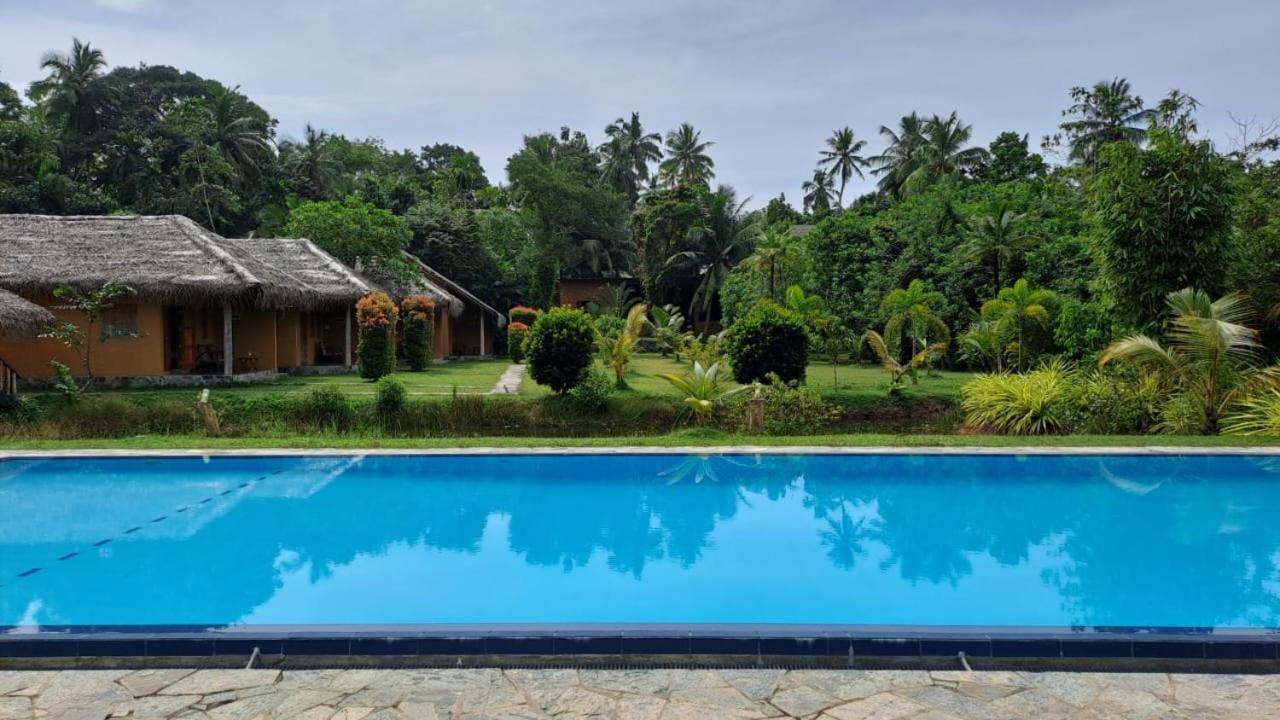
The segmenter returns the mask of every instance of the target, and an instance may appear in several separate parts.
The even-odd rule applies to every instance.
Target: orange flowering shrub
[[[540,310],[524,306],[515,306],[509,309],[508,318],[513,323],[519,323],[525,325],[526,331],[535,321],[542,314]]]
[[[523,346],[524,340],[528,333],[529,329],[529,325],[523,322],[514,320],[508,324],[507,330],[508,348],[511,360],[517,363],[522,362],[524,357]]]
[[[395,368],[395,327],[399,314],[396,305],[386,293],[374,292],[360,299],[356,305],[359,340],[358,350],[360,375],[365,379],[375,380],[391,373]]]
[[[430,362],[433,339],[435,304],[431,298],[421,295],[407,297],[401,304],[404,339],[404,358],[412,371],[424,371]]]

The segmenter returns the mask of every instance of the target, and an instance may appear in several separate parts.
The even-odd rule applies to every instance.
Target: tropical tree
[[[1033,289],[1025,279],[1018,279],[1012,287],[1001,288],[997,297],[984,304],[981,311],[983,319],[993,322],[1000,337],[1016,339],[1017,368],[1020,372],[1025,369],[1024,360],[1026,356],[1027,330],[1033,327],[1049,331],[1052,327],[1052,316],[1057,307],[1058,299],[1056,294],[1048,289]]]
[[[887,141],[887,146],[881,155],[869,157],[869,163],[875,165],[872,173],[881,176],[878,187],[883,194],[899,195],[907,178],[914,173],[918,161],[917,150],[923,143],[924,119],[914,112],[901,118],[897,130],[882,125],[879,132]]]
[[[636,352],[641,335],[648,324],[647,316],[648,307],[643,304],[636,304],[631,307],[626,316],[621,332],[614,336],[609,336],[597,330],[596,343],[602,360],[614,371],[616,387],[623,390],[627,387],[625,376],[630,363]]]
[[[811,211],[816,215],[825,214],[830,208],[834,192],[834,184],[831,174],[820,168],[814,170],[813,180],[805,181],[802,185],[804,208],[807,213]]]
[[[784,269],[799,262],[803,256],[803,252],[795,238],[787,227],[779,225],[769,227],[760,235],[752,253],[741,264],[765,275],[768,298],[776,301],[778,297],[776,291],[778,277]]]
[[[682,339],[685,318],[676,306],[672,305],[661,306],[655,305],[651,307],[652,318],[651,325],[662,356],[673,352],[676,362],[680,361],[680,351],[683,344]]]
[[[256,173],[261,163],[269,159],[270,147],[270,132],[266,124],[257,116],[250,111],[247,99],[238,92],[238,88],[229,89],[219,86],[213,90],[208,107],[211,120],[209,142],[220,151],[223,156],[243,173]]]
[[[1146,335],[1133,335],[1111,344],[1099,357],[1099,368],[1115,361],[1138,366],[1158,373],[1174,389],[1191,397],[1203,413],[1205,433],[1217,432],[1222,415],[1243,399],[1264,390],[1280,387],[1280,366],[1260,367],[1262,346],[1257,331],[1246,325],[1254,316],[1243,296],[1232,292],[1214,301],[1204,291],[1188,288],[1168,294],[1167,303],[1171,315],[1164,343]]]
[[[827,149],[820,151],[819,166],[825,168],[829,175],[840,177],[840,184],[837,194],[837,207],[843,207],[843,193],[848,181],[856,174],[860,179],[864,177],[862,168],[867,166],[868,162],[860,153],[866,145],[866,141],[856,139],[853,130],[846,126],[833,132],[832,136],[826,140]]]
[[[33,101],[45,108],[50,119],[60,124],[65,132],[82,135],[90,133],[97,129],[98,124],[97,105],[102,99],[100,86],[93,83],[107,66],[106,58],[101,51],[75,38],[70,54],[51,52],[45,54],[41,61],[41,68],[50,72],[46,78],[31,85],[29,94]]]
[[[978,365],[998,373],[1004,371],[1004,358],[1007,348],[1007,339],[1006,334],[997,321],[989,320],[978,316],[958,338],[958,351],[961,357],[972,365]]]
[[[925,122],[919,146],[915,150],[912,163],[915,167],[904,183],[920,176],[935,180],[961,172],[974,170],[987,160],[989,155],[985,148],[969,145],[972,135],[972,126],[962,123],[954,110],[945,118],[935,115]]]
[[[721,390],[719,382],[720,363],[714,363],[704,368],[701,362],[695,361],[691,370],[684,376],[666,373],[656,375],[668,382],[684,396],[683,401],[692,412],[698,424],[705,424],[709,422],[717,404],[728,397],[750,387],[744,386],[726,391]]]
[[[661,135],[657,133],[645,133],[637,112],[632,112],[629,120],[620,117],[604,129],[609,140],[599,147],[604,159],[602,174],[616,189],[627,194],[633,207],[643,185],[650,180],[649,163],[658,161],[662,158]]]
[[[873,330],[869,330],[864,336],[866,344],[871,348],[883,367],[890,375],[890,394],[895,394],[901,390],[904,378],[910,377],[913,383],[918,382],[918,371],[925,367],[937,357],[945,353],[948,346],[947,342],[941,340],[924,346],[919,352],[914,352],[905,363],[901,362],[896,351],[885,338]]]
[[[306,199],[319,200],[328,198],[340,172],[340,167],[329,146],[330,135],[322,130],[318,130],[308,123],[304,129],[304,135],[301,141],[287,141],[281,145],[281,159],[299,194]]]
[[[1073,118],[1061,124],[1060,129],[1070,147],[1069,158],[1092,165],[1103,145],[1111,142],[1124,141],[1139,144],[1146,140],[1148,124],[1156,117],[1156,111],[1145,107],[1142,98],[1134,94],[1127,79],[1117,77],[1109,81],[1101,81],[1090,87],[1076,86],[1070,92],[1074,104],[1063,112],[1063,116]],[[1061,138],[1051,138],[1055,142]]]
[[[998,199],[991,202],[984,213],[976,216],[970,220],[968,237],[958,250],[962,258],[976,264],[990,264],[994,289],[997,293],[1004,286],[1002,272],[1033,241],[1021,230],[1026,214],[1017,212],[1006,199]]]
[[[697,249],[679,252],[669,257],[666,264],[667,269],[692,266],[697,268],[699,280],[690,305],[691,316],[695,316],[700,306],[704,317],[704,331],[709,324],[714,301],[731,270],[750,252],[756,232],[754,224],[743,212],[749,198],[739,202],[733,189],[722,185],[717,191],[704,198],[704,222],[695,228]]]
[[[902,353],[904,332],[909,340],[909,356],[913,358],[919,354],[919,347],[929,345],[928,338],[933,337],[935,342],[942,342],[944,347],[949,344],[950,336],[949,330],[939,316],[946,303],[946,297],[935,289],[926,281],[918,279],[911,281],[907,287],[896,289],[887,294],[881,302],[880,311],[885,320],[885,329],[881,339],[885,348],[896,357]]]
[[[707,186],[714,177],[714,162],[706,151],[715,143],[702,140],[699,132],[690,123],[683,123],[675,130],[668,133],[665,140],[666,159],[662,161],[659,170],[667,185]]]

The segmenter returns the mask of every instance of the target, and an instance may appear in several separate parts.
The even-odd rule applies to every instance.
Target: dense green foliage
[[[535,382],[548,386],[557,393],[564,393],[576,386],[593,360],[595,347],[596,329],[590,316],[583,311],[567,308],[554,308],[539,318],[530,329],[524,344],[524,351],[530,374]]]
[[[396,342],[395,337],[398,312],[395,303],[383,292],[374,292],[361,299],[356,306],[357,327],[359,334],[358,342],[359,370],[361,377],[370,380],[376,380],[394,371]]]
[[[741,383],[766,382],[775,374],[782,382],[800,382],[804,381],[808,359],[809,337],[802,317],[796,312],[767,300],[760,300],[743,317],[732,325],[725,335],[725,349],[729,357],[735,380]]]
[[[401,303],[401,319],[403,327],[403,351],[406,362],[411,370],[420,372],[426,369],[432,361],[433,353],[435,306],[432,300],[425,296],[410,296]]]

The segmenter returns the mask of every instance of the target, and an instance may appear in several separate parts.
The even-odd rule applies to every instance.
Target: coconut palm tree
[[[280,150],[286,168],[304,197],[317,200],[327,198],[339,172],[339,165],[333,156],[329,146],[330,135],[322,130],[317,130],[308,123],[304,129],[304,137],[301,142],[287,141]]]
[[[1051,327],[1052,315],[1057,306],[1058,300],[1056,293],[1046,289],[1033,289],[1025,279],[1018,279],[1012,287],[1001,288],[997,297],[984,304],[980,312],[984,319],[996,323],[996,328],[1002,337],[1017,338],[1017,365],[1019,372],[1024,369],[1026,330],[1031,326],[1047,329]]]
[[[979,146],[968,146],[972,136],[972,126],[962,123],[954,111],[945,118],[935,115],[928,119],[924,124],[921,142],[914,155],[915,166],[908,180],[916,176],[923,176],[934,180],[963,171],[975,169],[989,157],[988,150]]]
[[[927,338],[932,337],[937,341],[949,346],[950,332],[938,315],[947,302],[945,296],[932,288],[928,282],[917,279],[911,281],[907,287],[896,289],[887,294],[882,301],[880,310],[886,321],[883,339],[885,347],[896,357],[902,350],[902,336],[905,331],[910,343],[909,355],[913,357],[918,356],[918,345],[927,345]]]
[[[1102,146],[1110,142],[1121,141],[1140,143],[1146,139],[1148,125],[1156,116],[1156,110],[1145,108],[1141,97],[1134,95],[1127,79],[1117,77],[1108,82],[1101,81],[1088,88],[1075,86],[1070,93],[1075,103],[1062,114],[1078,118],[1060,124],[1070,143],[1070,159],[1092,164]]]
[[[675,130],[668,133],[665,139],[666,158],[661,164],[659,170],[668,186],[683,185],[708,185],[714,177],[714,162],[706,152],[714,143],[710,141],[702,141],[699,133],[690,123],[683,123]]]
[[[1026,214],[1014,212],[1011,202],[999,199],[990,203],[985,213],[976,216],[969,222],[969,236],[958,248],[959,255],[969,262],[977,264],[990,263],[994,287],[993,291],[997,293],[1003,286],[1002,271],[1034,240],[1023,233],[1021,226]]]
[[[779,225],[768,228],[759,237],[752,253],[741,264],[765,275],[768,297],[772,300],[778,300],[777,281],[782,270],[800,260],[803,253],[798,243],[787,227]]]
[[[816,168],[812,180],[806,181],[802,184],[804,210],[808,212],[812,211],[816,215],[824,214],[830,208],[834,192],[834,184],[831,174],[820,168]]]
[[[102,98],[93,81],[100,77],[107,64],[103,53],[75,37],[70,54],[51,52],[45,54],[41,61],[41,68],[49,71],[48,77],[31,85],[29,94],[34,101],[46,108],[50,118],[61,124],[65,132],[82,135],[90,133],[97,129],[97,103]]]
[[[704,333],[709,323],[714,301],[730,271],[750,252],[756,233],[755,225],[745,216],[744,208],[750,198],[738,202],[733,188],[722,186],[707,197],[703,211],[704,219],[696,239],[697,249],[680,252],[669,257],[666,262],[666,269],[692,265],[697,267],[700,279],[691,302],[690,316],[695,318],[700,305],[704,318]]]
[[[862,168],[868,165],[868,160],[859,154],[866,145],[866,141],[856,139],[853,131],[847,126],[833,132],[832,136],[826,140],[827,149],[820,151],[819,167],[826,167],[829,174],[839,176],[840,184],[837,194],[837,207],[843,207],[843,193],[848,181],[856,174],[860,179],[864,177]]]
[[[1260,391],[1280,387],[1280,366],[1260,366],[1262,347],[1258,332],[1247,325],[1254,316],[1243,296],[1233,292],[1213,302],[1204,291],[1188,288],[1168,294],[1167,303],[1172,316],[1163,343],[1146,335],[1133,335],[1112,343],[1099,357],[1099,368],[1115,361],[1135,365],[1158,373],[1173,388],[1192,397],[1204,413],[1204,429],[1207,434],[1216,432],[1223,414],[1243,399]]]
[[[248,112],[247,101],[238,91],[238,87],[230,89],[219,86],[214,90],[209,104],[211,144],[219,150],[225,158],[243,172],[256,173],[260,162],[270,153],[270,136],[265,122]]]
[[[645,133],[637,112],[632,112],[629,120],[620,117],[605,128],[605,134],[610,139],[599,148],[605,158],[604,175],[615,187],[627,193],[633,207],[641,189],[650,179],[649,163],[658,161],[662,158],[661,135],[657,133]]]
[[[881,176],[878,186],[880,192],[891,195],[899,195],[907,178],[915,171],[917,159],[915,154],[923,141],[924,120],[916,113],[901,117],[897,131],[881,125],[879,133],[887,139],[888,145],[882,154],[868,159],[869,163],[875,166],[873,174]]]

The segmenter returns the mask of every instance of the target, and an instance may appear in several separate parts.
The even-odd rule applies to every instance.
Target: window
[[[102,315],[101,324],[102,329],[101,334],[103,340],[126,338],[133,338],[138,336],[138,305],[117,305],[106,310]]]

